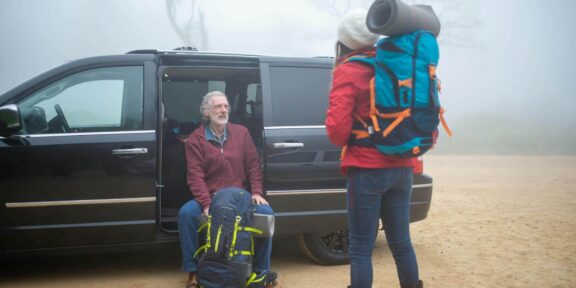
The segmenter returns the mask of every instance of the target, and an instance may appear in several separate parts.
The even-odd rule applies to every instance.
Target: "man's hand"
[[[252,197],[252,201],[258,205],[262,205],[262,204],[266,205],[270,205],[269,204],[261,195],[257,194],[253,194]]]

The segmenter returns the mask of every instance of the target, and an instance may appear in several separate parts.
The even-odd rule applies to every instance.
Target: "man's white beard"
[[[221,118],[218,116],[213,116],[215,117],[211,117],[210,121],[215,124],[220,126],[224,126],[228,123],[229,117]]]

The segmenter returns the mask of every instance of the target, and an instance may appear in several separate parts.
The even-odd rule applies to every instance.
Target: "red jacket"
[[[187,163],[188,176],[187,184],[195,199],[199,202],[203,209],[209,207],[213,194],[220,189],[228,187],[241,187],[255,194],[262,195],[262,175],[258,153],[248,131],[245,127],[234,124],[227,124],[227,139],[222,147],[218,142],[206,140],[205,128],[203,124],[191,134],[186,141],[185,148]]]
[[[373,68],[357,62],[347,62],[336,67],[333,74],[333,81],[329,99],[329,105],[325,122],[326,127],[330,141],[339,146],[343,146],[347,144],[350,136],[354,120],[353,113],[356,113],[368,123],[370,122],[369,114],[370,110],[370,81],[374,74]],[[347,150],[341,163],[342,174],[346,174],[348,167],[373,168],[413,167],[416,162],[416,158],[395,158],[386,156],[372,147],[348,146]]]

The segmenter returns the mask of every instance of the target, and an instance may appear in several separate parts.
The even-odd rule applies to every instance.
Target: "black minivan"
[[[32,252],[80,252],[87,249],[125,249],[178,241],[177,218],[179,207],[191,198],[186,182],[185,159],[181,139],[197,127],[201,120],[199,106],[202,97],[209,91],[220,90],[228,96],[232,107],[231,122],[242,124],[248,128],[261,155],[265,192],[276,213],[276,235],[294,235],[306,255],[323,264],[347,264],[347,234],[345,192],[345,179],[339,172],[339,148],[329,143],[323,123],[327,106],[334,59],[280,57],[206,53],[191,51],[171,51],[139,50],[123,55],[95,57],[71,62],[35,77],[0,96],[0,253],[3,257]],[[430,205],[433,179],[423,173],[421,165],[415,169],[411,215],[414,222],[426,218]]]

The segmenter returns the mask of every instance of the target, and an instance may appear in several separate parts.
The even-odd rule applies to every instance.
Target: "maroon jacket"
[[[262,175],[258,153],[247,129],[242,126],[228,123],[227,128],[227,139],[222,147],[218,142],[206,140],[205,128],[203,124],[191,134],[186,141],[185,148],[187,163],[187,184],[195,199],[199,202],[203,209],[209,207],[213,194],[220,189],[228,187],[241,187],[255,194],[262,195]]]

